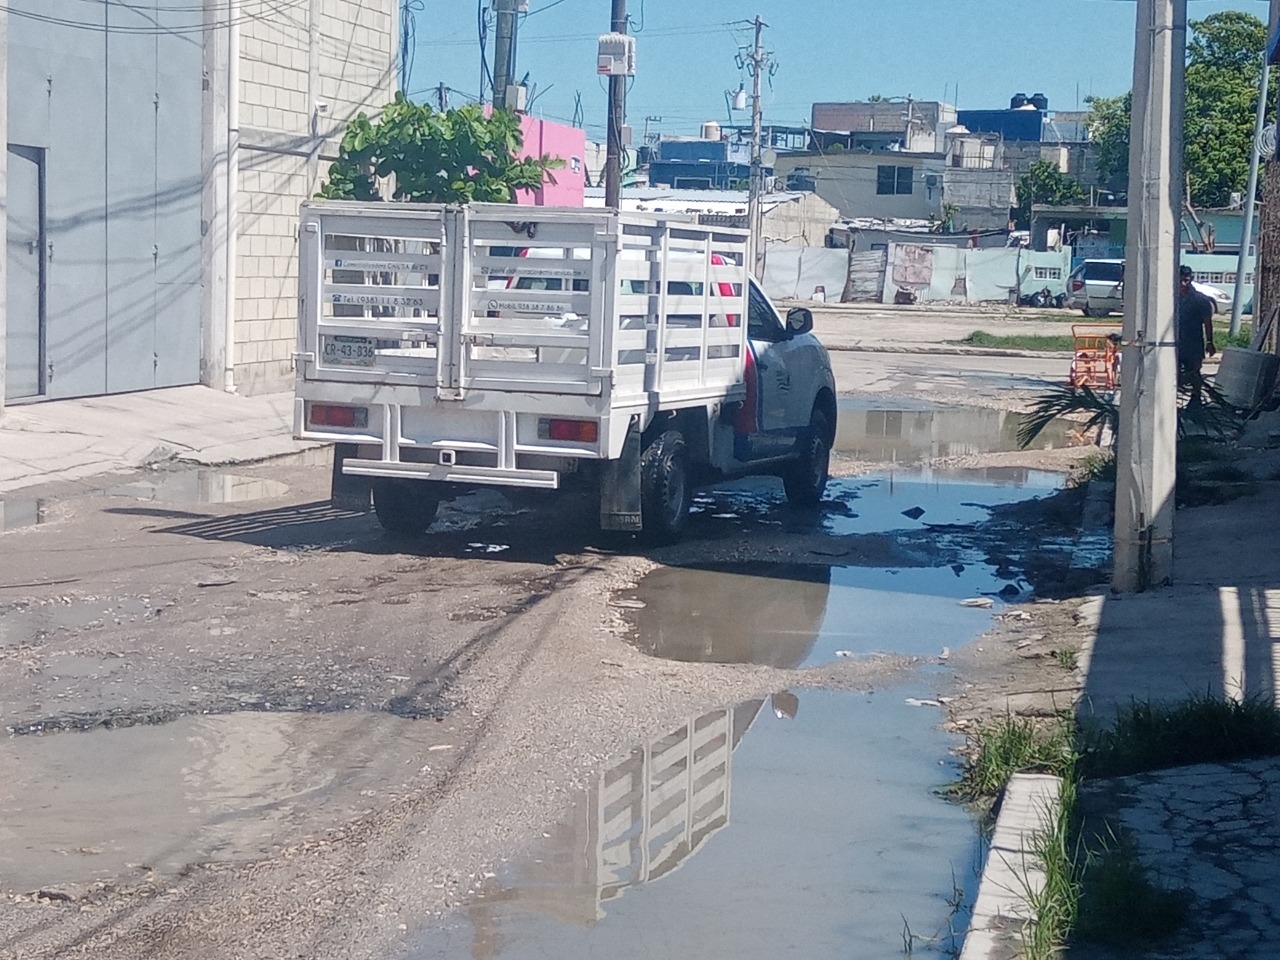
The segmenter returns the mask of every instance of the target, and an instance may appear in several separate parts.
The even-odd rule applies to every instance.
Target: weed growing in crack
[[[1053,650],[1052,655],[1056,662],[1066,671],[1072,671],[1076,669],[1078,665],[1079,649],[1074,646],[1066,646]]]
[[[1033,919],[1021,928],[1024,960],[1051,960],[1059,955],[1059,949],[1074,928],[1080,899],[1082,847],[1077,838],[1078,802],[1079,782],[1073,758],[1063,772],[1058,803],[1051,809],[1042,811],[1044,825],[1033,837],[1031,843],[1032,855],[1043,873],[1043,885],[1036,887],[1023,875],[1024,895]]]

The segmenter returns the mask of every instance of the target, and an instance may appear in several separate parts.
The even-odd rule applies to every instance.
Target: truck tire
[[[783,475],[784,488],[789,501],[793,506],[811,508],[820,504],[829,478],[830,450],[830,430],[825,414],[816,409],[812,412],[810,424],[800,441],[800,453],[798,458]]]
[[[651,543],[665,543],[677,540],[686,527],[692,502],[692,489],[689,475],[687,447],[679,431],[671,430],[663,433],[646,448],[641,457],[641,475],[642,539]]]
[[[439,500],[430,494],[428,484],[421,482],[380,479],[373,483],[373,501],[375,513],[382,527],[391,535],[411,537],[423,534],[435,518],[439,507]]]

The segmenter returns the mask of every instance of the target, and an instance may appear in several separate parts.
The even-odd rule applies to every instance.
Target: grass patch
[[[1229,322],[1214,322],[1214,335],[1215,345],[1220,349],[1224,347],[1234,347],[1247,348],[1251,346],[1252,336],[1252,323],[1242,323],[1238,332],[1234,337],[1229,334],[1230,327]]]
[[[1079,791],[1085,777],[1113,777],[1186,765],[1280,755],[1280,713],[1271,699],[1253,698],[1241,702],[1204,696],[1169,705],[1134,702],[1107,727],[1074,729],[1066,717],[1047,725],[1010,717],[983,727],[970,737],[972,751],[966,773],[950,792],[959,799],[993,798],[1015,772],[1052,773],[1062,778],[1060,799],[1031,840],[1028,860],[1044,870],[1044,887],[1036,891],[1024,877],[1022,894],[1032,917],[1020,930],[1024,960],[1056,960],[1068,944],[1088,942],[1123,951],[1142,950],[1175,934],[1186,924],[1194,898],[1190,892],[1161,886],[1141,862],[1131,841],[1104,822],[1101,833],[1086,833]]]
[[[1069,671],[1075,670],[1078,665],[1078,660],[1079,652],[1078,648],[1072,646],[1055,649],[1052,653],[1053,658],[1064,670]]]
[[[1075,930],[1075,939],[1120,949],[1140,947],[1165,941],[1185,924],[1193,897],[1188,891],[1168,889],[1153,881],[1138,859],[1132,843],[1108,829],[1108,836],[1097,838],[1098,846],[1089,851],[1080,875],[1079,896]]]
[[[1047,773],[1061,775],[1070,768],[1074,753],[1071,730],[1066,719],[1046,724],[1038,724],[1029,719],[1009,716],[980,728],[972,738],[973,753],[962,777],[950,790],[951,795],[966,802],[992,801],[1014,773],[1022,772]]]
[[[1113,454],[1101,451],[1096,451],[1088,454],[1074,465],[1068,475],[1066,483],[1068,487],[1079,487],[1087,485],[1090,481],[1109,482],[1114,483],[1116,479],[1116,462]]]
[[[1073,336],[1016,334],[1012,335],[995,335],[982,331],[975,331],[958,343],[965,346],[992,348],[1014,349],[1036,351],[1073,352],[1075,348],[1075,342]]]
[[[1024,960],[1052,960],[1059,956],[1061,947],[1074,929],[1081,897],[1081,847],[1076,838],[1077,830],[1079,781],[1072,762],[1064,772],[1058,806],[1048,813],[1046,826],[1032,837],[1032,854],[1044,872],[1044,886],[1039,890],[1025,889],[1024,893],[1034,920],[1021,928]]]
[[[1080,739],[1080,769],[1084,776],[1111,777],[1200,763],[1218,763],[1280,754],[1280,714],[1270,699],[1254,698],[1239,701],[1201,696],[1173,705],[1136,702],[1120,712],[1110,729],[1083,729]]]
[[[1254,477],[1251,473],[1234,464],[1224,463],[1212,465],[1205,469],[1194,471],[1195,480],[1222,483],[1244,483],[1252,481]]]
[[[1225,445],[1219,440],[1212,437],[1198,436],[1186,436],[1179,440],[1177,446],[1177,461],[1180,465],[1185,464],[1209,463],[1220,461],[1227,452]]]

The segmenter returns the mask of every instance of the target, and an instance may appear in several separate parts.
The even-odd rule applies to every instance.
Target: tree
[[[1085,101],[1090,107],[1090,113],[1087,123],[1088,134],[1093,145],[1093,153],[1098,179],[1110,189],[1121,192],[1127,191],[1128,179],[1130,136],[1130,120],[1132,109],[1132,95],[1127,93],[1122,96],[1110,98],[1090,97]]]
[[[1266,26],[1254,16],[1238,11],[1223,11],[1191,23],[1192,36],[1188,44],[1184,133],[1184,168],[1190,179],[1193,204],[1205,207],[1228,206],[1232,193],[1243,191],[1246,186],[1261,73],[1261,54],[1266,42]],[[1111,98],[1090,98],[1089,136],[1094,143],[1099,177],[1113,189],[1127,189],[1131,95]]]
[[[1230,202],[1232,193],[1244,191],[1247,182],[1261,72],[1261,52],[1266,45],[1266,26],[1252,15],[1237,11],[1223,11],[1191,24],[1194,36],[1188,46],[1186,113],[1184,128],[1184,166],[1190,181],[1193,204],[1206,207],[1226,207]]]
[[[339,157],[329,168],[329,179],[318,194],[323,199],[376,200],[452,203],[485,202],[514,202],[516,191],[540,188],[549,170],[563,166],[563,161],[549,157],[515,159],[524,143],[518,116],[499,110],[486,117],[482,106],[470,105],[439,112],[424,104],[414,104],[398,92],[376,122],[361,113],[350,123],[341,143]],[[394,176],[393,195],[382,197],[380,183]]]
[[[1027,172],[1020,177],[1016,187],[1018,204],[1017,219],[1019,226],[1024,229],[1029,228],[1032,204],[1064,205],[1082,202],[1086,195],[1079,182],[1063,173],[1055,163],[1041,160],[1034,163]]]

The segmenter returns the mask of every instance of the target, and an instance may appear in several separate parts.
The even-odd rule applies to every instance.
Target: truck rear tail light
[[[1081,279],[1073,279],[1070,284],[1070,288],[1073,293],[1082,291],[1085,287],[1085,282]]]
[[[363,429],[368,427],[368,409],[364,407],[358,407],[324,404],[311,404],[309,419],[312,426],[320,426]]]
[[[595,444],[599,440],[599,425],[597,421],[589,420],[559,419],[539,419],[538,424],[538,439]]]

